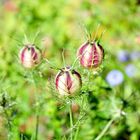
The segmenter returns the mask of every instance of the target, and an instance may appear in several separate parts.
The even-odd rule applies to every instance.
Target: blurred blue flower
[[[125,71],[128,77],[132,77],[135,76],[136,72],[136,67],[132,64],[130,64],[125,67]]]
[[[127,51],[123,50],[122,50],[118,52],[117,57],[120,62],[125,62],[129,60],[129,53]]]
[[[106,81],[107,81],[109,85],[113,87],[114,86],[116,86],[122,83],[124,79],[122,72],[118,70],[113,70],[109,72],[106,77]]]
[[[140,59],[140,51],[135,51],[130,54],[130,59],[132,60],[136,60]]]

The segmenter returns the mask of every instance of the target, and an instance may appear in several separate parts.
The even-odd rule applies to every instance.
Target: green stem
[[[39,123],[39,119],[38,108],[39,110],[38,102],[38,98],[36,94],[35,95],[35,101],[37,106],[36,109],[36,120],[35,133],[35,140],[38,140],[38,131]],[[33,70],[32,72],[32,78],[36,89],[37,91],[37,83],[35,78],[34,75]]]
[[[113,122],[114,120],[114,118],[112,118],[107,124],[103,130],[101,132],[95,139],[96,140],[100,140],[105,134]]]
[[[80,127],[81,126],[78,126],[74,137],[74,140],[77,140],[78,135]]]
[[[36,118],[36,127],[35,136],[35,140],[39,139],[38,138],[38,133],[39,121],[39,115],[37,113]]]
[[[71,103],[70,104],[69,109],[70,121],[70,125],[71,131],[70,140],[73,140],[73,120],[72,116]]]

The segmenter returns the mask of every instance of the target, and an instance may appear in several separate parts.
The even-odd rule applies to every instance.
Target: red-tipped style
[[[72,95],[78,92],[80,89],[82,85],[82,82],[81,77],[79,73],[72,69],[70,68],[72,67],[66,67],[62,69],[61,69],[56,76],[55,81],[56,88],[61,96],[67,96]]]
[[[41,54],[40,50],[35,47],[35,45],[31,44],[27,44],[29,45],[25,45],[20,51],[19,56],[21,64],[26,68],[32,68],[37,65],[40,61],[41,59]]]
[[[91,42],[87,41],[89,42],[84,43],[78,50],[78,54],[77,52],[80,62],[81,65],[86,68],[96,68],[101,64],[104,57],[104,51],[102,47],[97,41]]]

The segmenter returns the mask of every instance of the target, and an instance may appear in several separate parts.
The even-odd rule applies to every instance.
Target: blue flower
[[[118,52],[117,57],[120,62],[125,62],[129,60],[129,53],[126,51],[122,50]]]
[[[130,59],[132,60],[136,60],[140,59],[140,51],[135,51],[130,54]]]
[[[128,77],[132,77],[135,76],[136,72],[136,67],[132,64],[130,64],[125,67],[125,71]]]
[[[124,79],[122,72],[118,70],[113,70],[109,72],[106,77],[106,81],[107,81],[109,85],[113,87],[114,86],[116,86],[122,83]]]

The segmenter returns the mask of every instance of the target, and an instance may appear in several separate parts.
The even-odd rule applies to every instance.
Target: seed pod
[[[65,95],[67,96],[72,95],[80,90],[82,84],[81,77],[79,73],[72,69],[70,68],[72,67],[66,67],[62,69],[58,72],[58,73],[55,79],[56,88],[58,91],[60,95],[65,96]]]
[[[80,63],[83,67],[88,68],[96,68],[101,64],[104,57],[104,51],[101,45],[96,41],[94,42],[87,42],[85,43],[79,48],[78,53],[77,52],[80,62]]]
[[[22,65],[26,68],[32,68],[40,62],[41,58],[41,54],[40,50],[35,47],[35,45],[31,44],[27,44],[29,45],[24,45],[26,46],[22,48],[19,54],[19,57]]]

